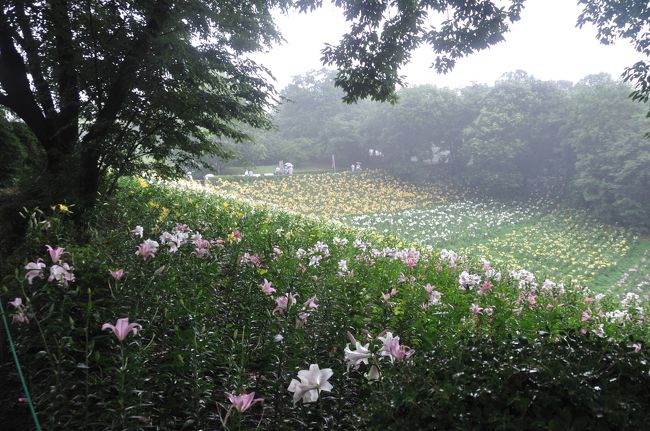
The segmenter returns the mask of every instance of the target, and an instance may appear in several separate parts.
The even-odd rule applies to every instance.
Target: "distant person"
[[[281,170],[279,166],[276,166],[274,171],[274,175],[279,175],[281,174]]]
[[[360,162],[356,162],[355,170],[358,171],[362,170],[361,169],[361,164]]]
[[[354,164],[352,164],[351,167],[351,171],[354,172],[355,172],[356,165]]]

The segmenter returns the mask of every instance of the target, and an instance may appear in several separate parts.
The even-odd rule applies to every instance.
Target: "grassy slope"
[[[604,311],[618,306],[616,298],[596,300],[586,291],[541,290],[506,277],[484,293],[459,287],[459,275],[464,269],[482,274],[482,270],[465,263],[455,267],[426,252],[410,267],[393,250],[381,251],[392,240],[306,218],[205,194],[151,186],[142,189],[135,181],[125,184],[117,199],[100,208],[85,245],[66,240],[66,226],[55,232],[42,223],[29,259],[42,255],[46,242],[67,247],[66,261],[74,263],[77,280],[68,289],[36,279],[34,289],[23,284],[34,318],[41,318],[46,339],[57,358],[53,364],[29,352],[39,348],[40,336],[31,325],[20,336],[21,351],[34,376],[33,385],[38,405],[51,428],[151,426],[172,429],[190,428],[213,429],[219,425],[217,402],[225,403],[224,391],[253,390],[267,400],[243,416],[243,428],[254,429],[260,420],[265,429],[370,429],[408,427],[415,429],[586,429],[591,427],[646,426],[650,395],[644,390],[650,379],[646,371],[647,350],[632,354],[631,341],[648,342],[648,324],[608,322],[603,316],[581,322],[583,310]],[[378,351],[377,334],[388,328],[416,351],[407,362],[380,360],[382,383],[368,384],[362,375],[368,368],[346,370],[343,352],[348,330]],[[144,225],[145,237],[155,238],[177,222],[186,223],[209,240],[223,239],[223,249],[214,245],[208,258],[199,258],[189,242],[172,254],[162,245],[155,257],[145,261],[133,252],[142,240],[128,233],[137,224]],[[293,407],[287,383],[312,362],[333,369],[333,390],[317,404]],[[127,415],[119,403],[120,345],[111,334],[100,330],[102,323],[127,315],[143,325],[142,333],[128,338],[123,347],[128,360]],[[299,301],[285,313],[271,312],[277,303],[259,288],[265,278],[281,293],[299,293]],[[309,265],[310,255],[320,240],[329,245],[330,254],[317,265]],[[320,307],[311,311],[305,325],[295,325],[306,300],[315,295]],[[423,310],[428,282],[443,294],[441,303]],[[117,284],[109,278],[107,269],[124,268],[128,278]],[[259,268],[242,260],[247,253],[261,256]],[[354,274],[339,275],[339,261],[345,260]],[[398,289],[388,304],[381,296],[392,288]],[[471,304],[493,311],[472,314]],[[347,245],[335,245],[334,236],[348,238]],[[352,245],[355,238],[365,241],[365,247]],[[606,338],[595,336],[601,323]],[[298,257],[299,249],[306,250],[307,256]],[[241,230],[241,242],[233,233]]]
[[[599,274],[594,282],[594,286],[600,286],[607,288],[614,292],[619,292],[630,291],[640,293],[645,293],[650,291],[650,239],[642,238],[633,244],[628,254],[620,259],[617,266],[609,271],[603,271]],[[629,274],[625,278],[624,274]]]
[[[552,279],[578,283],[600,291],[635,289],[644,278],[650,276],[648,265],[639,262],[649,243],[634,238],[633,232],[601,225],[582,212],[545,205],[525,203],[507,205],[489,201],[469,201],[430,187],[415,186],[397,181],[389,177],[364,171],[360,174],[306,175],[291,178],[232,181],[224,178],[216,181],[218,192],[225,192],[240,198],[269,203],[302,213],[313,213],[341,219],[345,222],[360,227],[369,226],[381,232],[394,234],[405,241],[417,241],[439,248],[450,248],[475,258],[484,257],[504,269],[529,269]],[[628,269],[638,266],[635,277],[629,277],[624,284],[617,283]],[[368,217],[354,218],[357,214],[368,214]],[[378,217],[389,221],[376,223]],[[649,287],[643,284],[642,288],[647,292]]]

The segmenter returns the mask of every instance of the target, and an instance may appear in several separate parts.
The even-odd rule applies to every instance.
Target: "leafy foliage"
[[[241,129],[269,127],[267,111],[276,96],[267,69],[249,59],[249,55],[282,40],[270,13],[274,8],[306,11],[318,8],[321,0],[217,1],[182,1],[164,0],[156,2],[125,1],[119,2],[9,2],[0,7],[0,104],[12,110],[31,129],[48,158],[37,181],[45,205],[69,199],[82,203],[80,210],[92,205],[99,191],[111,191],[118,177],[139,172],[146,166],[166,176],[179,175],[202,156],[226,156],[221,140],[241,141],[247,134]],[[500,42],[509,22],[518,19],[523,0],[511,0],[506,10],[489,1],[459,5],[454,2],[375,2],[337,1],[353,27],[337,47],[326,47],[323,56],[324,62],[339,65],[337,81],[350,101],[366,97],[384,101],[392,98],[399,82],[398,69],[408,61],[410,51],[423,42],[431,44],[439,56],[439,69],[449,70],[457,58]],[[454,13],[437,28],[430,28],[424,23],[428,13]]]
[[[250,10],[238,2],[129,2],[109,3],[92,1],[83,3],[55,2],[50,6],[44,3],[9,2],[0,9],[0,86],[0,102],[9,108],[27,124],[48,156],[39,183],[47,203],[67,198],[91,204],[99,187],[106,191],[106,175],[109,170],[114,178],[139,171],[150,161],[164,175],[176,174],[201,154],[223,154],[217,144],[206,133],[237,140],[243,138],[240,123],[262,128],[268,124],[264,114],[272,89],[263,77],[265,69],[245,58],[245,54],[279,39],[269,12],[275,1]]]
[[[564,144],[570,147],[575,155],[575,168],[574,187],[580,199],[604,219],[649,227],[650,195],[650,179],[646,164],[650,157],[650,141],[643,138],[643,134],[648,131],[647,122],[643,121],[643,108],[629,103],[625,97],[626,87],[594,79],[584,81],[576,87],[571,118],[574,130],[569,132]]]
[[[451,1],[399,2],[384,0],[369,3],[338,1],[337,4],[343,7],[346,19],[352,22],[351,31],[343,37],[338,46],[328,46],[322,51],[325,65],[336,65],[338,71],[335,83],[346,92],[345,101],[351,102],[368,97],[374,100],[393,100],[395,86],[402,84],[398,66],[407,64],[412,50],[421,44],[430,44],[437,55],[434,64],[436,70],[443,73],[450,71],[454,67],[456,60],[472,53],[489,47],[503,40],[503,35],[508,29],[509,23],[519,20],[524,0],[511,0],[499,3],[491,1],[460,3]],[[439,23],[435,25],[427,24],[427,18]]]
[[[623,75],[624,79],[634,83],[635,89],[631,95],[633,100],[644,102],[648,102],[650,95],[650,63],[647,59],[650,55],[650,34],[648,26],[650,19],[650,7],[647,2],[640,0],[624,1],[626,2],[607,0],[580,0],[579,3],[584,5],[583,11],[578,18],[578,25],[582,26],[588,23],[592,24],[596,27],[598,39],[604,44],[610,44],[619,38],[629,40],[636,51],[646,57],[626,69]]]
[[[308,218],[248,205],[186,188],[166,187],[141,179],[125,181],[117,196],[96,208],[88,244],[74,242],[68,212],[60,207],[52,214],[34,213],[22,263],[44,255],[43,243],[66,247],[59,260],[73,266],[76,279],[67,284],[35,277],[29,285],[22,268],[4,278],[3,297],[22,297],[24,308],[9,305],[10,313],[23,313],[30,321],[12,325],[40,415],[47,429],[122,428],[210,429],[220,426],[229,407],[224,392],[254,391],[266,401],[243,413],[231,412],[227,427],[281,429],[314,428],[375,429],[391,425],[430,429],[504,428],[509,429],[587,428],[623,422],[633,428],[647,427],[648,393],[642,389],[647,381],[647,297],[594,296],[590,291],[541,281],[539,285],[524,271],[500,279],[449,254],[395,249],[388,238],[330,225]],[[388,329],[416,351],[406,361],[376,360],[381,369],[380,382],[368,382],[362,375],[369,367],[347,369],[344,358],[347,330],[376,352],[379,332]],[[310,363],[333,369],[332,393],[321,392],[319,403],[294,406],[287,388],[290,380]],[[209,254],[199,254],[189,239],[172,252],[171,243],[161,244],[155,255],[145,259],[133,252],[144,239],[187,230],[174,222],[184,223],[210,241]],[[111,332],[101,330],[102,324],[127,316],[143,328],[120,342]],[[479,293],[478,286],[462,285],[464,271],[475,271],[492,286]],[[283,311],[272,311],[279,294],[300,295]],[[428,305],[427,284],[441,292],[440,302]],[[266,278],[277,291],[271,298],[261,289]],[[116,281],[108,270],[125,269],[125,277]],[[301,318],[310,297],[319,305]],[[144,238],[129,232],[139,222],[143,227]],[[387,302],[381,295],[394,287],[397,291]],[[45,267],[53,266],[53,258],[45,256]],[[348,272],[341,269],[341,259],[346,262]]]

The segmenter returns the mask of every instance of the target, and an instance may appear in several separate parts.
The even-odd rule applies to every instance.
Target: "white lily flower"
[[[367,380],[372,381],[377,380],[381,377],[380,376],[379,370],[376,365],[372,365],[370,369],[367,373],[364,374]]]
[[[373,356],[368,349],[369,343],[363,346],[357,340],[354,352],[350,348],[348,343],[344,350],[345,358],[346,364],[347,362],[348,370],[352,365],[356,370],[361,363],[368,364],[368,359]]]
[[[311,364],[308,370],[300,370],[297,377],[301,380],[292,379],[288,388],[288,392],[294,392],[293,399],[294,406],[301,398],[304,403],[309,403],[317,401],[321,390],[329,392],[333,387],[327,380],[333,375],[333,371],[329,367],[320,371],[318,364]]]

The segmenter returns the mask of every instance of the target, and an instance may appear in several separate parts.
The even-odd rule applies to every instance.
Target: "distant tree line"
[[[509,73],[492,86],[474,85],[457,90],[426,85],[403,89],[398,92],[398,102],[392,105],[363,101],[350,105],[340,103],[344,93],[334,86],[334,73],[322,70],[297,77],[282,92],[285,101],[274,114],[274,130],[253,131],[254,140],[230,148],[251,164],[274,163],[278,160],[330,163],[333,154],[340,168],[349,167],[352,162],[360,161],[366,166],[384,167],[399,175],[431,180],[447,180],[460,184],[476,187],[493,196],[527,196],[541,188],[550,186],[608,221],[650,227],[650,141],[646,135],[650,128],[646,118],[647,106],[629,99],[631,87],[604,74],[588,76],[576,84],[563,81],[541,81],[521,71]]]

